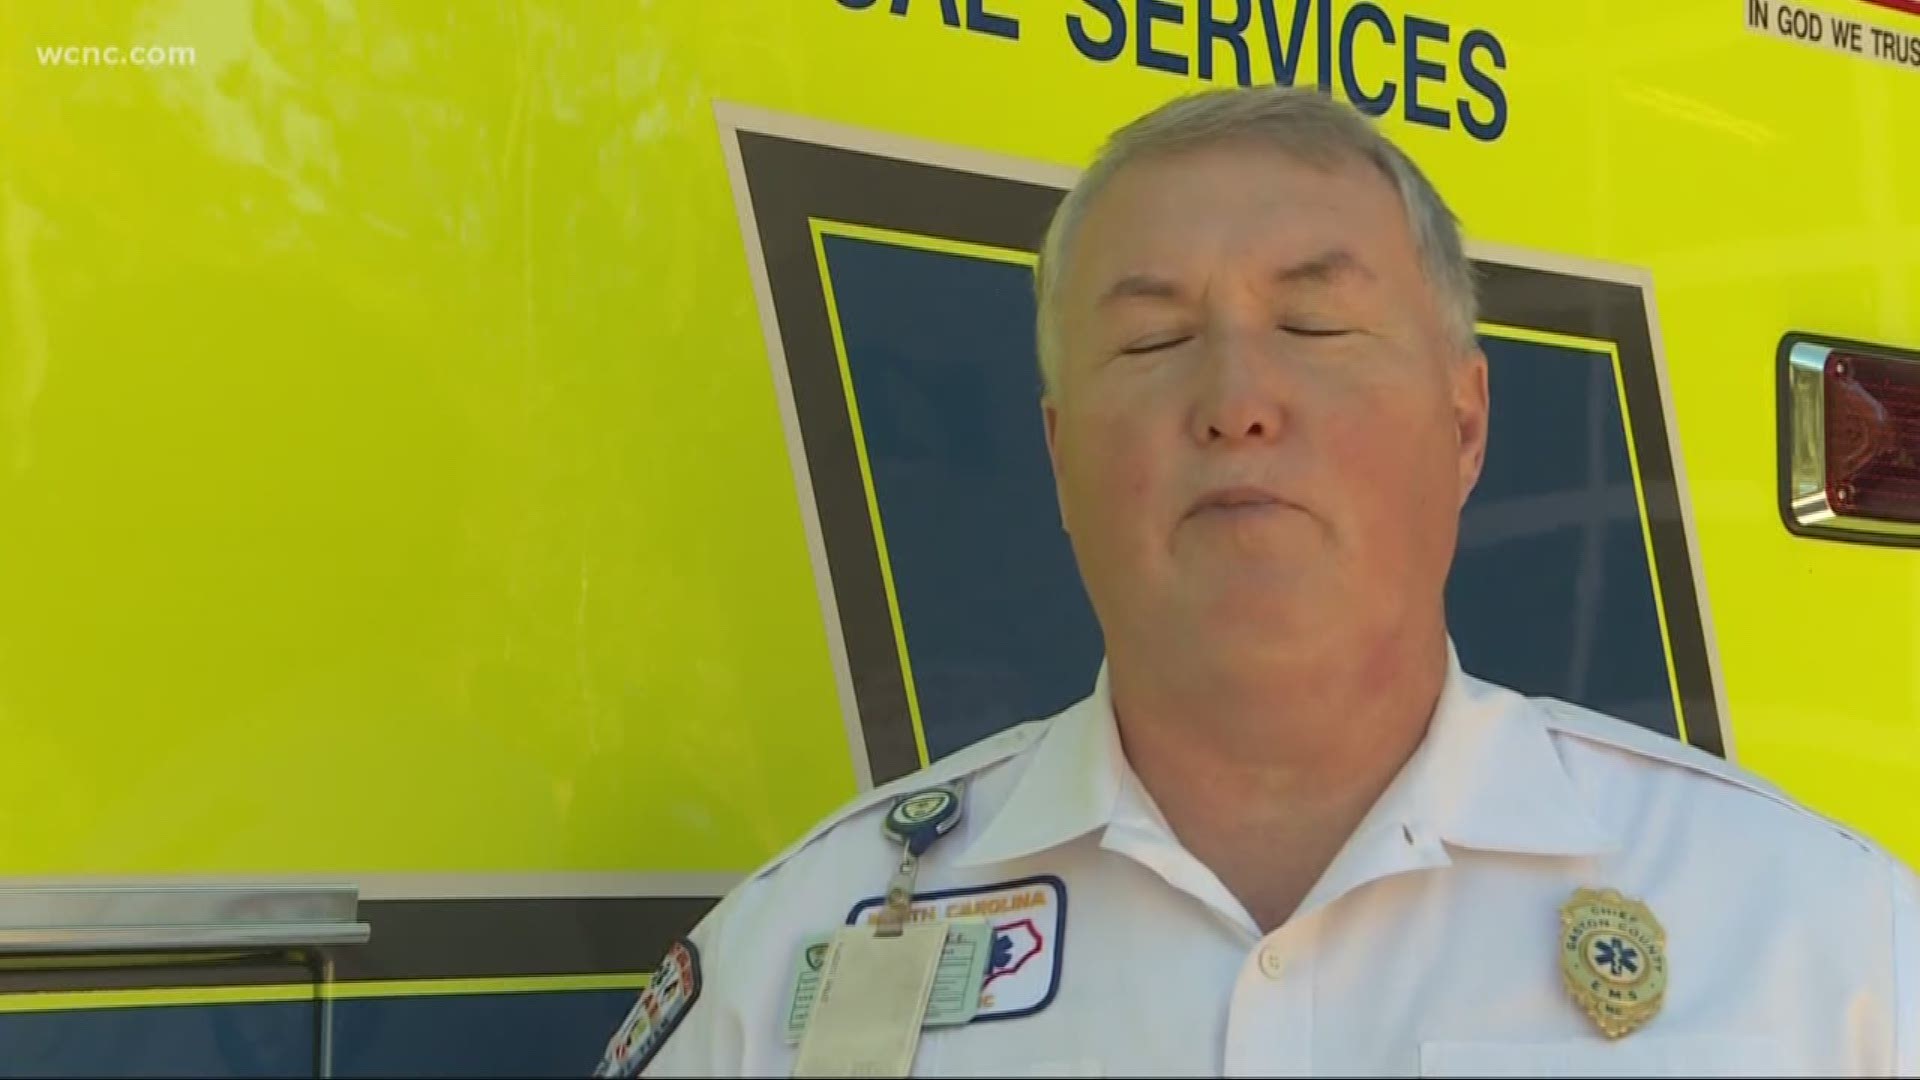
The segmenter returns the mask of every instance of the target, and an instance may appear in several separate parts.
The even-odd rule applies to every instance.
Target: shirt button
[[[1269,945],[1260,950],[1258,958],[1259,967],[1262,973],[1271,979],[1278,979],[1281,975],[1284,968],[1284,962],[1279,950],[1274,946]]]

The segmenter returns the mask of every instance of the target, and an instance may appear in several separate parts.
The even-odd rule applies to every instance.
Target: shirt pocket
[[[1794,1075],[1777,1039],[1760,1036],[1725,1036],[1719,1035],[1652,1037],[1630,1035],[1615,1041],[1592,1039],[1531,1043],[1468,1042],[1424,1042],[1420,1050],[1420,1074],[1427,1077],[1614,1077],[1637,1076],[1744,1077]]]

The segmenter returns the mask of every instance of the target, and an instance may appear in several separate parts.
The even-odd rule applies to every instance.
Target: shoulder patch
[[[692,940],[681,938],[673,944],[640,993],[635,1005],[611,1040],[592,1076],[622,1080],[635,1077],[658,1052],[699,998],[702,982],[698,951]]]
[[[1880,854],[1878,846],[1858,832],[1799,803],[1765,779],[1719,757],[1639,725],[1555,698],[1533,697],[1526,699],[1540,710],[1549,730],[1558,734],[1675,766],[1744,790],[1832,828],[1869,853]]]
[[[923,769],[860,794],[824,818],[792,844],[750,875],[747,880],[753,880],[770,873],[828,832],[864,812],[887,805],[894,797],[916,790],[970,777],[1017,755],[1035,743],[1050,723],[1050,718],[1024,722],[958,750]]]

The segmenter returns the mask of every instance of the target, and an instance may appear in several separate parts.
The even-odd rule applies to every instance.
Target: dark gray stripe
[[[835,479],[858,475],[857,459],[808,224],[810,216],[1028,251],[1038,250],[1048,219],[1064,192],[1049,187],[743,131],[740,146],[808,457],[875,783],[912,772],[918,765],[903,681],[863,490]],[[1479,261],[1483,311],[1493,322],[1614,342],[1618,347],[1652,539],[1655,584],[1666,614],[1682,713],[1691,744],[1724,757],[1721,727],[1655,363],[1647,306],[1640,286]]]
[[[651,971],[675,939],[689,932],[716,902],[714,898],[592,898],[550,899],[383,900],[362,902],[361,917],[373,927],[367,944],[331,949],[337,981],[402,980],[629,973]],[[0,967],[0,992],[287,984],[308,981],[316,977],[302,953],[274,952],[213,957],[183,953],[158,962],[150,953],[133,962],[124,957],[38,958],[28,967]]]
[[[1640,286],[1588,279],[1562,273],[1480,262],[1482,309],[1488,321],[1614,342],[1618,351],[1631,424],[1629,433],[1638,463],[1654,553],[1654,574],[1665,614],[1677,685],[1690,744],[1724,757],[1724,742],[1673,464],[1645,297]]]
[[[31,965],[0,968],[0,994],[93,990],[124,990],[229,986],[258,986],[309,983],[315,981],[317,971],[312,957],[296,953],[276,952],[235,956],[182,954],[159,960],[146,956],[136,961],[108,956],[25,958]]]
[[[863,487],[840,479],[861,475],[808,219],[820,218],[1023,250],[1035,250],[1062,191],[743,131],[740,146],[811,474],[864,736],[876,785],[920,768],[902,671]]]
[[[673,940],[689,932],[715,902],[713,898],[652,898],[389,900],[363,902],[360,913],[373,929],[368,945],[335,950],[336,977],[345,980],[400,979],[617,973],[652,970]]]

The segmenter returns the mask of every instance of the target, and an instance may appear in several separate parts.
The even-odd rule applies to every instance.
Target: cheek
[[[1136,453],[1117,453],[1112,458],[1109,466],[1113,475],[1113,486],[1129,505],[1142,505],[1158,487],[1153,469],[1154,458]]]
[[[1420,536],[1434,527],[1436,513],[1452,513],[1457,482],[1457,452],[1444,416],[1421,400],[1389,400],[1370,401],[1329,425],[1325,447],[1332,477],[1357,521],[1373,542],[1419,542]]]
[[[1063,494],[1072,517],[1077,521],[1103,523],[1102,533],[1113,535],[1115,523],[1124,531],[1128,522],[1139,523],[1144,517],[1142,511],[1156,504],[1156,497],[1166,486],[1164,475],[1170,456],[1153,436],[1151,427],[1124,413],[1089,412],[1062,426]]]
[[[1112,517],[1117,509],[1143,496],[1151,485],[1142,460],[1124,440],[1086,431],[1075,441],[1066,454],[1068,495],[1083,516],[1106,518]]]

